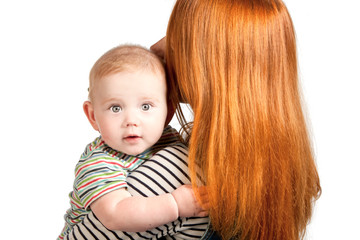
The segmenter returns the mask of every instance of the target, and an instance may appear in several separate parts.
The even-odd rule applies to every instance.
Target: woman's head
[[[296,74],[296,51],[294,31],[290,17],[282,1],[258,0],[178,0],[175,6],[168,25],[166,58],[172,78],[179,80],[173,83],[179,85],[181,97],[194,108],[202,104],[209,104],[213,98],[225,97],[231,88],[236,89],[250,85],[250,81],[268,79],[264,74],[270,74],[270,77],[283,78],[285,74]],[[274,81],[281,81],[281,79],[274,79]],[[257,85],[252,87],[261,87]]]
[[[291,18],[283,2],[279,0],[177,0],[169,22],[166,43],[166,61],[172,89],[179,88],[179,94],[170,94],[175,102],[182,100],[191,104],[194,114],[189,145],[189,161],[193,180],[198,169],[203,175],[208,188],[211,202],[210,216],[215,229],[226,239],[241,234],[242,238],[257,239],[297,239],[304,231],[311,214],[312,201],[320,191],[319,181],[312,153],[302,109],[298,81],[295,35]]]

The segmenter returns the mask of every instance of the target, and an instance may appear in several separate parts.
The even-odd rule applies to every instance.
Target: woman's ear
[[[89,101],[85,101],[83,105],[83,108],[84,112],[93,128],[95,129],[93,130],[99,131],[99,127],[98,126],[95,118],[94,109],[91,102]]]

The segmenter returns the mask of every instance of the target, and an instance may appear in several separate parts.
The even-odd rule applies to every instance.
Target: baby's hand
[[[203,217],[208,216],[208,214],[207,210],[204,210],[196,199],[192,188],[191,185],[183,185],[171,193],[175,199],[176,202],[178,206],[179,213],[179,217]]]

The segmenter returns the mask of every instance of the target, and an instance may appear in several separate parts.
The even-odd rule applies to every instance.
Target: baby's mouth
[[[124,140],[128,141],[129,142],[133,142],[138,140],[141,139],[141,136],[135,135],[129,135],[125,137],[124,136]]]
[[[129,139],[134,138],[140,138],[140,136],[136,135],[129,135],[124,138],[131,138]]]

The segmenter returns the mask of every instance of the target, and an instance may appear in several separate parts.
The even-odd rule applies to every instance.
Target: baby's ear
[[[84,112],[93,128],[95,129],[93,130],[99,131],[99,128],[95,118],[94,109],[92,103],[89,101],[85,101],[83,105],[83,108]]]

